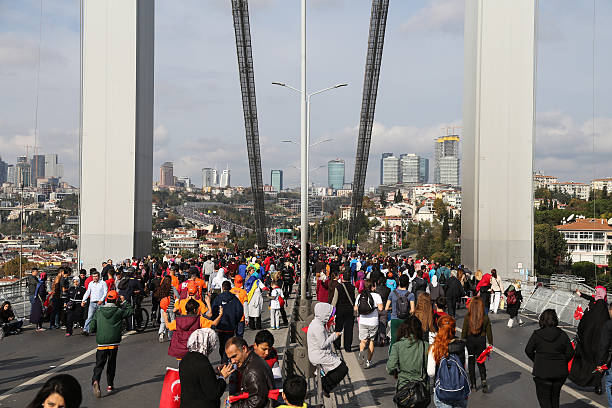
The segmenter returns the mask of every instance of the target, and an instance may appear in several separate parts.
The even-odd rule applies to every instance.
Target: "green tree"
[[[540,199],[549,198],[550,198],[552,194],[550,190],[546,188],[542,187],[539,187],[534,193],[534,198]]]
[[[442,223],[441,233],[440,238],[441,236],[441,242],[444,244],[447,240],[449,236],[450,230],[448,219],[448,215],[445,215],[443,219],[443,225]]]
[[[187,250],[181,250],[179,253],[179,254],[183,259],[187,259],[196,258],[196,254],[194,252]]]
[[[602,190],[601,197],[603,199],[607,199],[608,197],[607,185],[605,183]]]
[[[154,237],[152,238],[151,255],[154,257],[161,260],[165,254],[165,252],[163,249],[162,244],[162,240],[158,238]]]
[[[585,278],[587,281],[587,283],[594,282],[595,280],[595,276],[598,271],[597,265],[591,262],[583,261],[573,263],[571,269],[573,274]]]
[[[385,192],[381,192],[380,199],[380,203],[382,207],[382,208],[386,208],[387,205],[386,194]]]
[[[20,272],[19,263],[19,255],[11,260],[5,263],[0,271],[0,276],[19,276]],[[28,271],[35,267],[39,266],[38,264],[33,262],[29,262],[26,257],[22,257],[21,260],[22,263],[21,268],[22,274],[25,275],[27,270]]]
[[[403,201],[403,197],[400,190],[398,189],[395,194],[394,198],[394,202],[397,203],[399,203]]]
[[[534,257],[536,273],[540,275],[550,275],[555,273],[559,270],[559,266],[569,262],[569,255],[566,242],[564,238],[555,227],[549,224],[536,224],[534,228]]]
[[[436,214],[439,220],[442,220],[445,216],[447,214],[446,207],[442,199],[438,198],[437,197],[434,201],[433,206],[434,211]]]

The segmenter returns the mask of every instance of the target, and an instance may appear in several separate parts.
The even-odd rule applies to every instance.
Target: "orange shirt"
[[[182,315],[186,315],[186,307],[185,309],[186,303],[190,300],[189,298],[185,298],[185,299],[176,300],[175,302],[175,306],[174,307],[180,311],[178,312]],[[197,301],[199,305],[198,314],[202,315],[206,313],[208,310],[207,306],[200,300],[196,299],[193,299]]]
[[[199,286],[200,290],[200,294],[204,292],[202,291],[207,288],[207,284],[205,280],[201,279],[196,277],[195,281],[198,286]]]
[[[248,295],[245,289],[244,288],[235,286],[234,288],[230,289],[230,293],[234,294],[239,300],[243,306],[248,299]],[[244,312],[241,321],[245,321]]]
[[[174,276],[171,275],[171,285],[177,289],[177,291],[179,291],[179,287],[180,283],[178,277]]]

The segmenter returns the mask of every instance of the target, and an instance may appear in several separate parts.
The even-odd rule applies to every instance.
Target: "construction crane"
[[[255,228],[258,248],[267,248],[267,237],[265,223],[265,214],[263,185],[259,139],[253,63],[248,6],[248,0],[232,0],[232,10],[236,41],[237,54],[243,106],[247,146],[251,183],[254,205]]]
[[[371,138],[379,80],[387,18],[389,4],[389,0],[373,0],[372,4],[370,26],[365,71],[357,150],[356,155],[352,198],[351,217],[349,226],[348,245],[349,249],[354,249],[356,245],[357,225],[357,219],[361,213]]]

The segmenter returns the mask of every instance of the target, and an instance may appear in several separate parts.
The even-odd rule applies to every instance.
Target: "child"
[[[279,286],[279,282],[275,280],[272,284],[272,289],[270,295],[272,299],[270,303],[271,325],[271,329],[275,330],[280,328],[280,311],[281,307],[279,298],[284,296],[282,290]]]
[[[304,378],[300,376],[295,375],[289,377],[284,381],[282,394],[283,398],[286,403],[285,405],[281,405],[277,408],[307,408],[307,404],[304,402],[307,391],[307,387],[306,382]]]

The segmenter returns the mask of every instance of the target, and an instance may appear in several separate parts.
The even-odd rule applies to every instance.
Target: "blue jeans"
[[[612,389],[611,391],[612,383],[612,368],[606,371],[606,374],[604,384],[608,402],[608,408],[612,408]]]
[[[89,305],[88,314],[87,321],[86,319],[84,330],[89,333],[89,328],[91,320],[92,320],[95,313],[100,306],[97,302],[95,302],[91,301]]]
[[[433,397],[433,401],[436,408],[467,408],[468,404],[468,400],[466,399],[462,401],[449,403],[440,401],[434,390]]]
[[[240,323],[239,321],[236,331],[236,336],[242,338],[244,333],[245,327],[245,323],[246,322],[242,321]]]

